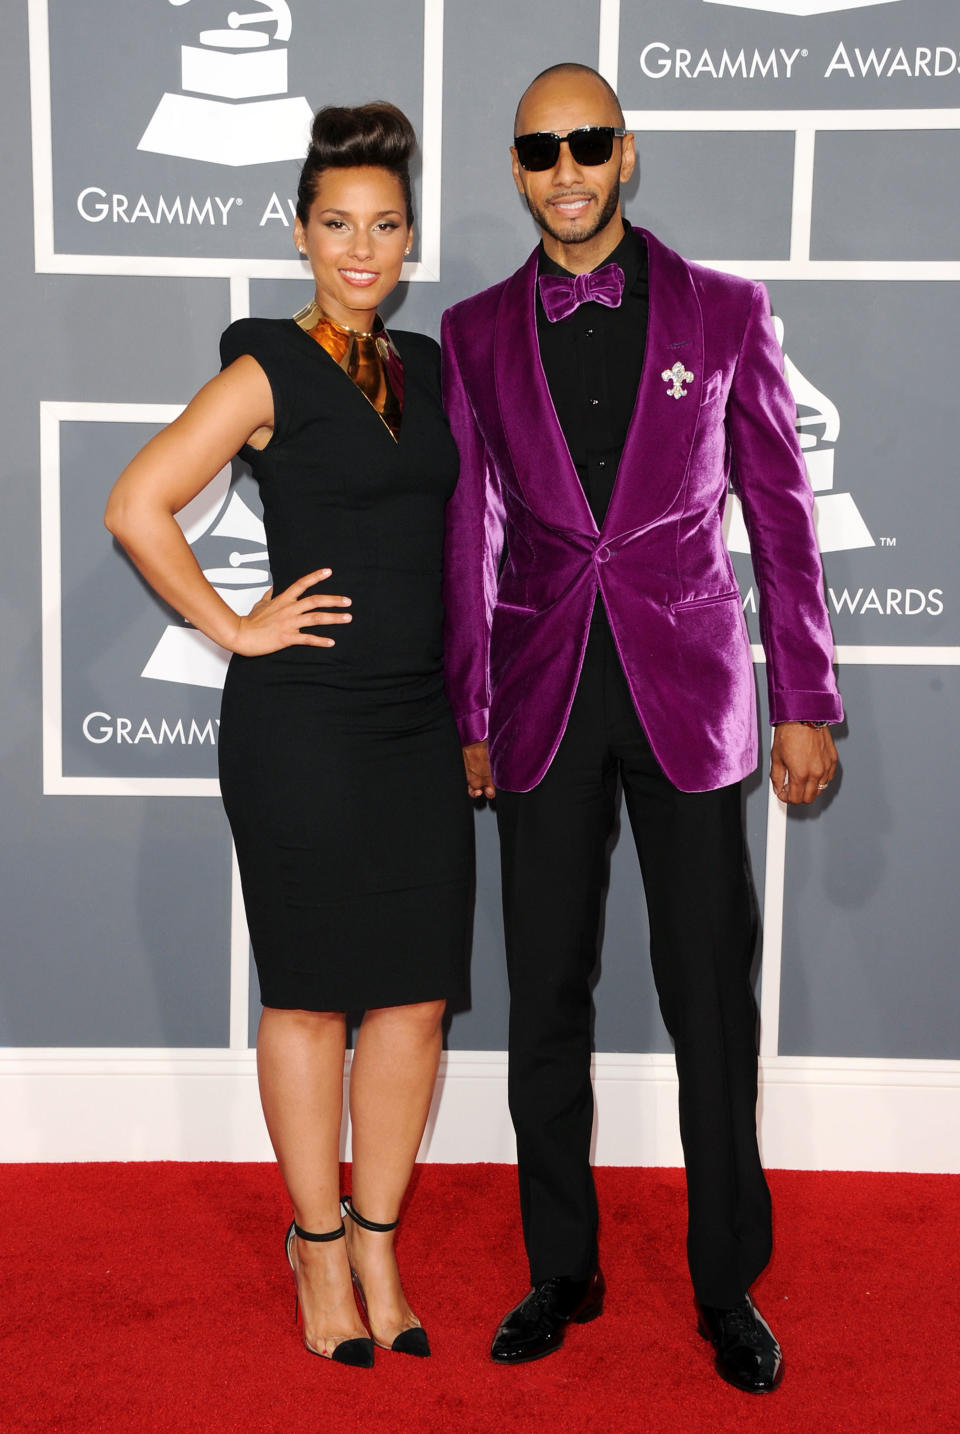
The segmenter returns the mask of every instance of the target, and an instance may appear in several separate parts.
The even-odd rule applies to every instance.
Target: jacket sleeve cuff
[[[843,708],[839,694],[819,691],[783,690],[770,694],[770,725],[792,721],[813,721],[833,724],[843,721]]]
[[[457,718],[457,726],[462,747],[485,740],[488,734],[488,709],[480,709]]]

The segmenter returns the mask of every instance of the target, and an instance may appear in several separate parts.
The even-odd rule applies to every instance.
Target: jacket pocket
[[[495,605],[495,611],[498,610],[526,615],[535,615],[539,609],[535,607],[509,602],[497,599]]]
[[[733,590],[720,594],[690,599],[671,604],[672,610],[677,613],[687,611],[711,607],[736,600],[740,601],[740,593],[738,589]]]

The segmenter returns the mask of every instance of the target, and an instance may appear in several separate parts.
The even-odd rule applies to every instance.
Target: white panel
[[[258,1102],[254,1052],[186,1051],[38,1051],[0,1051],[0,1090],[7,1117],[0,1132],[0,1161],[181,1160],[252,1161],[273,1158]],[[960,1173],[960,1062],[888,1062],[773,1058],[763,1061],[760,1108],[761,1148],[770,1168],[876,1170]],[[681,1165],[673,1060],[660,1056],[600,1055],[594,1060],[597,1106],[593,1157],[598,1165]],[[499,1052],[452,1052],[445,1055],[420,1159],[436,1162],[514,1162],[516,1152],[506,1101],[506,1056]]]

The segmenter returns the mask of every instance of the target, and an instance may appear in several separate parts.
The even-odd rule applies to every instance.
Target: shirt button
[[[592,398],[590,401],[591,406],[599,406],[599,398]]]
[[[588,328],[585,332],[587,336],[594,336],[594,329]]]
[[[606,460],[600,459],[598,462],[598,467],[602,469],[606,467]]]

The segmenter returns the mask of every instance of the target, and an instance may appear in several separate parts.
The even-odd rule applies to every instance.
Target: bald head
[[[543,71],[530,84],[520,100],[515,121],[515,136],[540,134],[554,137],[559,143],[546,142],[546,167],[523,168],[516,146],[511,146],[513,178],[541,232],[544,249],[550,258],[572,273],[586,272],[600,264],[623,237],[623,220],[620,205],[620,186],[632,177],[636,161],[634,135],[625,132],[624,118],[615,92],[600,74],[585,65],[566,62]],[[596,151],[576,140],[572,148],[566,137],[575,132],[597,129],[612,132]],[[594,163],[596,154],[606,151],[607,158]]]
[[[617,95],[607,80],[594,69],[575,62],[564,62],[549,67],[536,76],[522,95],[516,111],[514,134],[527,133],[538,126],[529,125],[526,116],[532,108],[539,109],[541,100],[549,104],[556,102],[576,107],[582,104],[595,114],[603,113],[603,118],[591,119],[591,123],[604,123],[624,128],[625,120]]]

